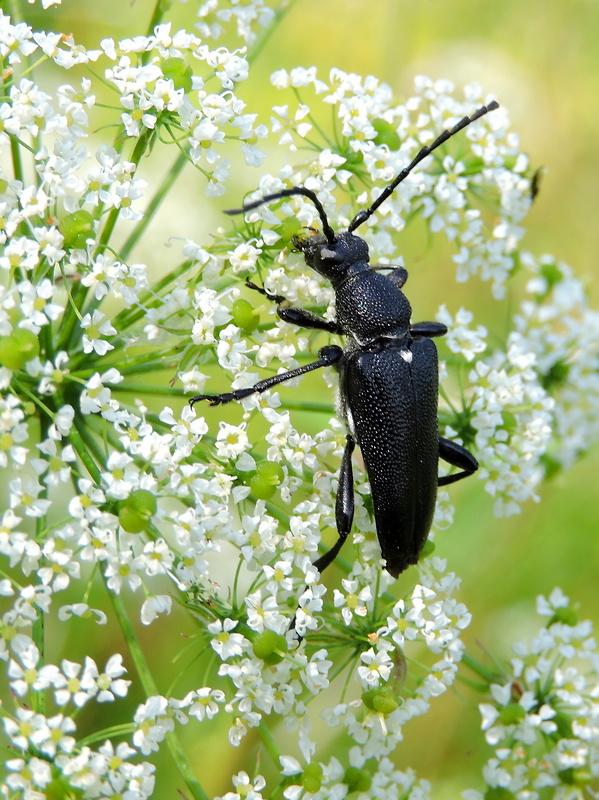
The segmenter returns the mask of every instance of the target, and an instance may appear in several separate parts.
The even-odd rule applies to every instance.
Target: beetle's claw
[[[211,406],[217,405],[222,402],[220,396],[206,395],[197,395],[190,399],[189,403],[192,408],[195,404],[195,403],[200,401],[207,400]]]

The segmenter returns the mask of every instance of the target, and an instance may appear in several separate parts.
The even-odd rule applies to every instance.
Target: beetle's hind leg
[[[313,563],[320,573],[333,562],[347,538],[351,530],[354,513],[354,495],[353,472],[351,459],[355,444],[354,438],[348,434],[346,440],[346,444],[341,463],[335,509],[336,524],[339,537],[334,546],[322,556]]]
[[[336,321],[327,320],[307,310],[290,306],[284,296],[273,294],[261,287],[246,279],[246,286],[251,289],[258,291],[273,302],[277,303],[277,313],[280,318],[289,323],[302,327],[311,329],[324,330],[330,333],[343,334],[342,330]]]
[[[336,524],[339,537],[334,546],[322,556],[312,564],[320,573],[334,561],[351,530],[354,513],[354,497],[353,472],[351,458],[355,445],[355,439],[348,434],[346,438],[346,444],[341,463],[335,509]],[[297,614],[295,614],[290,622],[289,630],[294,630],[296,626],[296,620]],[[304,636],[298,634],[300,642]]]
[[[439,457],[451,465],[462,471],[451,475],[442,476],[438,478],[438,486],[444,486],[461,480],[469,476],[479,469],[478,460],[465,448],[457,443],[443,437],[439,437]]]

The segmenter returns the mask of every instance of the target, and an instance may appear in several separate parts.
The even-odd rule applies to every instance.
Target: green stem
[[[112,209],[109,213],[108,217],[98,241],[97,250],[103,249],[107,245],[117,221],[120,213],[120,207]],[[145,131],[139,138],[136,143],[131,156],[131,161],[137,168],[142,157],[146,150],[152,131]],[[135,174],[134,172],[131,177]]]
[[[80,352],[71,358],[72,369],[71,373],[81,380],[85,380],[98,371],[104,372],[114,366],[123,375],[132,375],[143,374],[154,371],[159,372],[169,368],[174,369],[179,359],[182,347],[178,345],[161,352],[154,357],[148,355],[132,358],[123,365],[122,354],[129,344],[123,339],[114,337],[111,342],[115,348],[104,356],[99,356],[94,353],[86,353]],[[172,358],[176,360],[169,365],[168,360]]]
[[[79,324],[82,318],[80,310],[83,304],[87,290],[81,283],[77,283],[68,293],[69,301],[66,306],[59,324],[56,329],[59,331],[58,339],[55,350],[58,352],[65,350],[70,353],[77,343],[75,336],[75,326]],[[79,326],[76,333],[80,333]],[[72,336],[74,341],[70,341]]]
[[[123,331],[130,327],[147,313],[147,309],[160,305],[164,302],[160,295],[170,284],[178,282],[179,278],[186,273],[187,273],[191,265],[190,261],[186,260],[154,284],[151,292],[147,292],[141,295],[139,299],[139,303],[135,308],[125,309],[116,316],[112,321],[113,325],[120,331]]]
[[[323,413],[331,416],[335,415],[335,411],[333,405],[329,403],[307,402],[300,402],[286,401],[281,403],[281,407],[287,410],[304,411],[312,413]]]
[[[247,58],[250,63],[253,63],[258,57],[274,32],[283,19],[295,4],[296,0],[282,0],[278,8],[275,13],[272,23],[268,26],[256,40],[249,50]]]
[[[86,746],[90,746],[99,741],[104,741],[108,738],[129,735],[134,732],[134,727],[132,723],[124,723],[119,725],[115,725],[108,728],[103,729],[83,738],[78,741],[78,746],[82,748]]]
[[[456,676],[456,680],[476,691],[484,694],[488,694],[489,688],[489,684],[476,681],[467,678],[459,674]]]
[[[35,406],[49,418],[53,420],[54,418],[54,411],[47,405],[30,389],[28,384],[22,383],[13,373],[12,385],[15,390],[27,396]]]
[[[151,36],[154,32],[155,27],[161,23],[164,16],[170,9],[173,4],[173,0],[157,0],[151,17],[148,25],[147,36]],[[148,52],[143,54],[142,61],[145,65],[147,63],[152,53]]]
[[[9,15],[10,15],[12,24],[15,25],[23,21],[23,17],[21,9],[18,0],[9,0],[7,1]]]
[[[9,136],[14,177],[24,185],[25,181],[23,165],[21,157],[20,142],[13,136]],[[28,236],[28,228],[25,221],[22,221],[18,224],[17,229],[21,235]],[[22,272],[19,267],[19,274],[22,278]]]
[[[78,429],[77,417],[75,417],[75,424],[71,429],[69,435],[69,439],[77,454],[82,462],[96,485],[101,486],[101,472],[96,463],[89,453],[89,449]]]
[[[261,721],[258,727],[258,731],[263,744],[275,764],[280,768],[280,756],[281,754],[272,733],[266,725],[264,721]]]
[[[127,644],[145,693],[147,697],[158,696],[159,692],[140,644],[126,610],[122,596],[109,591],[119,624]],[[178,737],[174,732],[170,732],[166,734],[167,747],[176,765],[179,774],[185,781],[192,795],[195,800],[209,800],[208,796],[197,779],[181,745]]]
[[[489,684],[497,682],[499,678],[497,671],[485,667],[482,663],[465,653],[462,657],[462,662],[485,681]]]
[[[37,608],[37,616],[32,625],[32,638],[40,653],[40,664],[45,664],[45,613],[41,608]],[[32,692],[32,706],[34,711],[44,714],[46,709],[46,696],[44,691]],[[47,532],[48,524],[47,514],[36,519],[36,541],[40,544]],[[43,413],[40,416],[40,441],[46,441],[50,422],[49,416]],[[46,500],[48,496],[47,486],[42,483],[43,488],[39,495]],[[43,585],[37,569],[35,576],[35,585]],[[41,457],[48,461],[49,457],[42,452]],[[46,558],[41,558],[40,567],[44,565]]]
[[[40,665],[45,664],[45,613],[41,608],[37,608],[37,616],[32,625],[32,638],[34,643],[38,649],[40,654]],[[36,691],[31,693],[31,701],[33,710],[37,713],[45,714],[46,702],[45,691]],[[36,538],[39,540],[43,530],[42,518],[39,518],[36,523]],[[35,579],[36,586],[42,584],[37,571]],[[44,566],[45,558],[40,561],[39,567]],[[44,516],[43,520],[45,524],[46,519]]]
[[[126,261],[129,255],[146,230],[154,215],[173,185],[188,161],[187,153],[180,152],[166,176],[152,198],[141,220],[136,224],[135,228],[121,249],[119,254],[121,261]]]
[[[122,393],[142,395],[163,396],[173,398],[179,398],[188,397],[189,393],[185,394],[182,389],[176,389],[169,386],[151,386],[147,384],[131,384],[127,383],[126,385],[119,385],[113,390],[118,393]],[[154,366],[153,369],[164,369],[164,366],[158,367]]]

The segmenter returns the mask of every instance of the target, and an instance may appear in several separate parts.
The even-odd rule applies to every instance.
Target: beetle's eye
[[[322,247],[320,252],[320,256],[322,260],[331,260],[336,263],[340,263],[343,259],[343,255],[338,252],[330,249],[326,247]]]

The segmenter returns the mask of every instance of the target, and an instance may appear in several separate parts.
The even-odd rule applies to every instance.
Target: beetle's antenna
[[[323,206],[314,192],[304,187],[294,187],[289,189],[285,189],[275,193],[267,195],[259,200],[250,203],[238,209],[228,209],[223,212],[227,214],[232,215],[243,213],[258,207],[268,202],[285,197],[297,195],[305,196],[312,201],[315,206],[321,220],[324,234],[329,244],[333,244],[335,240],[335,233],[329,223]]]
[[[471,123],[493,110],[497,109],[499,105],[496,101],[492,101],[487,106],[483,106],[470,117],[465,117],[450,130],[444,130],[432,144],[423,147],[408,166],[400,172],[393,182],[386,187],[368,209],[360,211],[351,222],[348,228],[348,232],[352,232],[367,220],[393,192],[398,185],[403,181],[417,164],[425,158],[434,150],[455,134],[465,128]]]

